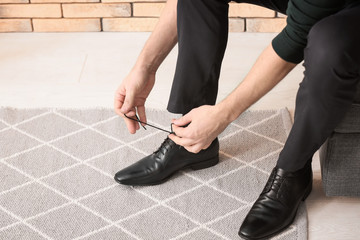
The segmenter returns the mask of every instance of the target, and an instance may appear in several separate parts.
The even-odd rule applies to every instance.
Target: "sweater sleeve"
[[[286,61],[294,63],[300,63],[304,57],[304,49],[307,44],[307,37],[309,32],[313,25],[322,19],[335,13],[344,7],[344,1],[338,0],[319,0],[315,1],[305,0],[289,0],[287,11],[287,26],[272,40],[272,45],[275,51],[280,57]]]

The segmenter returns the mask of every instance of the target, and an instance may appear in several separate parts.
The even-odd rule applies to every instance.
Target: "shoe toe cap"
[[[132,176],[128,174],[123,172],[124,171],[120,171],[116,173],[114,177],[114,180],[119,183],[122,184],[126,183],[126,182],[132,178]]]
[[[268,226],[269,224],[267,222],[260,218],[255,218],[247,217],[242,224],[239,230],[238,235],[246,239],[264,239],[264,235],[265,236],[269,235],[269,230],[270,230]]]
[[[134,169],[130,168],[126,168],[122,170],[121,170],[115,174],[114,178],[116,182],[121,183],[119,184],[131,185],[136,182],[136,180],[140,178],[142,174],[141,171],[134,171]]]

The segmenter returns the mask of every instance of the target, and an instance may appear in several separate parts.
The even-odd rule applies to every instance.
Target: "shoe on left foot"
[[[219,142],[217,137],[207,149],[203,150],[196,154],[189,152],[182,146],[178,145],[169,138],[166,138],[160,148],[152,154],[141,159],[137,162],[117,172],[114,177],[115,181],[123,185],[140,186],[153,185],[160,184],[166,181],[174,174],[180,170],[187,168],[190,168],[196,170],[207,168],[216,165],[219,161]]]
[[[312,190],[312,175],[311,162],[303,168],[295,172],[288,172],[280,168],[274,168],[266,184],[264,189],[254,204],[245,218],[239,230],[239,236],[245,239],[254,240],[267,239],[279,233],[291,225],[296,215],[299,206],[302,200],[305,200]]]

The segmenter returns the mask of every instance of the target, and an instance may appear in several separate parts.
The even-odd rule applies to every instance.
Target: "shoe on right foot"
[[[311,163],[308,163],[304,168],[294,172],[289,172],[279,168],[274,168],[267,182],[263,191],[252,207],[241,225],[239,232],[239,236],[245,239],[254,240],[268,239],[273,236],[281,232],[291,225],[296,215],[300,203],[305,200],[312,190],[312,174]]]

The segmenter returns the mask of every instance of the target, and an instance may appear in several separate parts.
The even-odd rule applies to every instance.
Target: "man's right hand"
[[[141,122],[146,122],[145,103],[146,99],[153,87],[155,82],[155,73],[151,73],[145,70],[140,70],[134,68],[129,74],[122,82],[118,88],[115,93],[114,102],[114,109],[117,114],[123,117],[128,129],[131,134],[134,134],[140,127],[139,123],[135,121],[129,119],[124,116],[125,113],[129,117],[135,117],[137,112]]]
[[[135,133],[140,127],[139,123],[125,117],[124,113],[129,117],[134,117],[137,112],[141,122],[146,122],[145,106],[145,102],[155,82],[155,74],[157,69],[175,45],[177,41],[177,0],[168,0],[157,25],[147,41],[136,62],[135,66],[127,77],[123,81],[116,91],[114,102],[114,108],[116,113],[123,117],[130,133]]]

